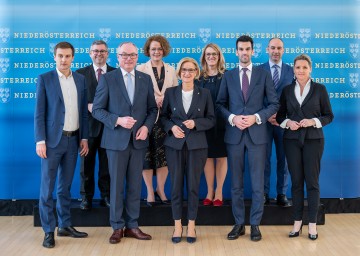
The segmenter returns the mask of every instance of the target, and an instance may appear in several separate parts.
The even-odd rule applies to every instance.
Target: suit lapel
[[[120,90],[123,95],[123,96],[128,104],[131,105],[130,99],[127,92],[126,87],[124,80],[123,75],[120,68],[119,67],[116,71],[117,73],[115,77],[115,82],[120,86]]]
[[[245,102],[242,92],[240,81],[240,74],[239,68],[236,68],[229,72],[233,72],[232,77],[233,81],[229,81],[229,84],[233,84],[234,88],[234,92],[238,94],[238,97],[240,97],[243,103],[244,102]]]
[[[64,102],[64,100],[61,88],[59,79],[60,79],[56,70],[54,70],[53,75],[54,78],[53,79],[55,88],[62,102]]]
[[[187,115],[189,117],[191,116],[193,112],[196,108],[197,104],[195,104],[199,101],[200,93],[199,88],[196,86],[194,86],[193,94],[191,104],[188,112]]]
[[[259,77],[257,73],[258,73],[258,69],[257,68],[253,66],[253,68],[251,74],[250,82],[249,87],[247,94],[247,99],[249,99],[257,81],[255,80]]]
[[[137,96],[141,95],[140,94],[141,86],[143,78],[141,74],[136,70],[135,71],[135,90],[134,94],[133,105],[135,104],[137,100]]]
[[[182,100],[182,85],[180,84],[176,89],[175,96],[177,105],[179,110],[180,110],[181,114],[184,118],[188,116],[187,115],[184,108]]]
[[[74,72],[72,72],[74,80],[76,87],[77,93],[78,109],[78,110],[80,114],[81,106],[82,101],[81,103],[82,96],[81,93],[82,91],[80,87],[81,85],[80,86],[80,81],[78,75]]]
[[[308,102],[312,95],[314,91],[314,85],[312,81],[311,81],[310,85],[310,89],[309,92],[305,98],[301,106],[301,107],[303,106]]]

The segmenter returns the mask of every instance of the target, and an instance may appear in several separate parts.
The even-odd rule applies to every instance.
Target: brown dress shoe
[[[118,230],[114,230],[113,233],[109,239],[109,241],[111,244],[115,244],[120,242],[122,237],[124,236],[124,234],[123,229],[116,229]]]
[[[142,232],[139,228],[135,228],[131,229],[126,228],[124,232],[124,237],[130,237],[135,238],[141,240],[151,240],[152,238],[151,236],[147,234]]]

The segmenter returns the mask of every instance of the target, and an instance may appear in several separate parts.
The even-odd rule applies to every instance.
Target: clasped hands
[[[238,128],[241,130],[243,130],[253,125],[256,121],[256,116],[254,115],[236,115],[232,120],[233,124]]]
[[[290,128],[290,130],[297,130],[302,127],[304,128],[317,125],[313,119],[303,119],[299,122],[298,122],[290,120],[286,123],[286,126]]]
[[[177,138],[183,138],[185,137],[185,133],[179,126],[175,125],[171,128],[171,130],[172,132],[176,139]],[[189,129],[194,129],[195,125],[195,124],[194,120],[187,120],[182,123]]]
[[[118,117],[117,120],[116,124],[121,126],[124,128],[128,129],[132,129],[136,122],[138,121],[134,119],[135,118],[128,116],[124,116],[126,117]],[[146,126],[142,126],[137,130],[135,139],[138,140],[146,140],[146,139],[148,135],[148,129]]]

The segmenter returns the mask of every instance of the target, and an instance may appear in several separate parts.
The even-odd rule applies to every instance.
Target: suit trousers
[[[272,148],[274,143],[276,154],[276,162],[277,160],[276,169],[276,178],[277,176],[276,190],[277,194],[286,194],[288,187],[288,178],[289,174],[286,159],[284,147],[283,140],[284,129],[278,126],[271,125],[270,123],[267,123],[268,140],[267,149],[267,157],[265,165],[264,182],[264,193],[269,194],[270,190],[271,168]]]
[[[235,223],[242,226],[245,222],[244,188],[243,180],[243,176],[245,168],[245,153],[247,153],[248,159],[248,167],[251,179],[252,195],[252,201],[250,213],[250,225],[259,225],[262,217],[264,201],[263,197],[264,193],[264,173],[266,153],[266,148],[267,144],[255,144],[253,143],[247,130],[246,129],[243,133],[239,144],[227,144],[228,161],[232,176],[231,183],[232,207]]]
[[[109,164],[110,182],[110,224],[114,230],[121,229],[125,227],[130,228],[138,228],[138,220],[140,212],[140,202],[142,182],[142,172],[143,164],[146,148],[140,149],[134,148],[131,138],[128,147],[124,150],[106,150]]]
[[[68,227],[72,225],[71,222],[70,208],[71,200],[70,188],[72,183],[78,155],[78,136],[68,137],[63,135],[60,140],[59,144],[54,148],[47,147],[47,158],[41,160],[41,178],[40,193],[39,208],[42,227],[45,232],[54,232],[56,225],[56,221],[53,209],[53,199],[52,192],[53,194],[56,178],[58,177],[56,196],[57,199],[56,206],[59,227]]]
[[[182,215],[183,194],[184,180],[184,176],[186,176],[187,191],[188,199],[188,207],[187,216],[188,220],[196,220],[199,201],[199,192],[200,178],[204,168],[207,157],[207,148],[203,149],[187,150],[186,142],[181,150],[176,150],[170,147],[166,147],[165,151],[170,175],[171,185],[171,202],[173,219],[177,220],[181,219]]]
[[[307,194],[308,208],[309,223],[317,223],[317,215],[320,202],[319,177],[320,171],[320,163],[324,148],[324,139],[305,139],[304,144],[303,144],[298,140],[284,139],[284,146],[288,163],[292,184],[292,198],[294,213],[294,220],[302,220],[304,204],[304,182],[305,180]]]
[[[89,137],[88,141],[89,151],[88,155],[81,158],[81,165],[80,170],[81,182],[80,193],[82,197],[90,200],[93,198],[95,189],[95,179],[94,175],[95,171],[96,153],[98,156],[98,162],[99,166],[98,171],[98,185],[100,192],[102,198],[110,196],[110,178],[108,166],[108,161],[105,149],[100,147],[101,139],[101,134],[97,137]]]

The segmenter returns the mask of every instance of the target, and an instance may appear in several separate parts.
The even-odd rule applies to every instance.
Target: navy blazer
[[[286,65],[283,61],[282,65],[280,78],[278,87],[276,89],[277,94],[278,98],[280,98],[282,90],[283,90],[285,86],[290,85],[294,80],[294,72],[292,67],[287,64]],[[267,62],[260,65],[258,66],[270,72],[271,75],[271,71],[270,64],[271,63]]]
[[[180,151],[183,147],[185,142],[189,150],[208,148],[205,131],[213,127],[215,123],[214,107],[209,90],[195,86],[194,87],[193,95],[190,107],[188,113],[185,112],[182,99],[182,84],[178,85],[180,86],[168,88],[165,92],[165,96],[160,116],[162,124],[164,125],[164,129],[167,134],[164,145]],[[172,133],[171,128],[175,125],[179,126],[185,133],[185,138],[175,138]],[[195,121],[195,125],[194,129],[187,129],[183,122],[190,119]]]
[[[96,90],[98,83],[94,69],[94,67],[92,63],[91,65],[77,70],[76,72],[77,72],[85,76],[85,79],[87,87],[87,97],[88,103],[93,103],[93,102],[95,95]],[[97,120],[93,118],[92,114],[88,111],[89,134],[90,137],[96,137],[100,134],[103,124]],[[108,65],[107,66],[107,71],[105,72],[109,72],[111,71],[116,69]]]
[[[277,114],[276,119],[280,125],[286,118],[298,122],[304,119],[318,118],[323,127],[331,122],[334,117],[331,106],[327,91],[325,86],[311,81],[310,90],[303,102],[301,106],[297,100],[295,94],[295,82],[284,89],[280,99],[280,108]],[[294,131],[289,129],[285,129],[284,138],[289,139],[298,139],[303,142],[304,139],[315,139],[324,138],[323,132],[322,128],[316,128],[312,127],[300,128]]]
[[[157,115],[157,106],[155,100],[153,86],[150,76],[142,72],[135,70],[135,91],[133,104],[131,104],[126,88],[122,73],[120,68],[102,75],[97,88],[93,104],[93,117],[100,121],[104,124],[104,128],[102,138],[101,147],[113,150],[123,150],[127,148],[132,132],[133,136],[133,144],[136,149],[146,148],[148,145],[148,138],[145,140],[136,140],[136,133],[140,127],[145,126],[151,131]],[[119,125],[116,127],[117,117],[131,116],[137,121],[132,129],[127,129]]]
[[[62,134],[65,116],[65,109],[64,100],[57,71],[55,70],[39,75],[37,81],[36,95],[37,97],[34,118],[35,142],[45,141],[47,147],[54,148],[59,144]],[[87,99],[87,90],[84,76],[75,72],[72,72],[77,91],[78,108],[79,118],[79,139],[88,139]]]
[[[253,65],[249,88],[248,91],[248,99],[245,103],[240,84],[239,68],[236,68],[225,73],[222,79],[216,104],[217,111],[219,111],[226,122],[226,128],[224,141],[228,144],[239,144],[244,131],[235,126],[231,126],[228,119],[231,114],[240,115],[252,115],[256,113],[260,116],[262,123],[258,125],[256,123],[247,129],[254,144],[262,144],[267,143],[267,129],[266,124],[269,117],[276,113],[279,107],[279,103],[270,73],[259,67]],[[263,103],[267,101],[267,105]]]

